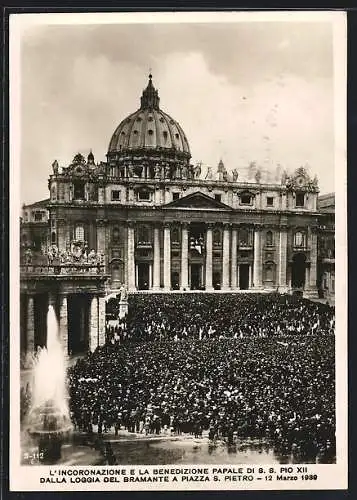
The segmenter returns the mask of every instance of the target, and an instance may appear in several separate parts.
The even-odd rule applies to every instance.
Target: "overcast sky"
[[[78,151],[86,155],[92,148],[96,161],[104,160],[111,136],[120,121],[139,107],[141,94],[146,85],[150,67],[155,87],[159,90],[161,108],[180,123],[188,138],[194,163],[200,161],[215,168],[221,157],[228,169],[244,169],[251,160],[274,171],[278,163],[290,170],[307,163],[313,175],[318,174],[321,193],[334,191],[334,123],[332,29],[329,23],[249,23],[224,24],[70,25],[32,27],[23,33],[21,48],[21,199],[27,203],[48,197],[47,181],[54,158],[66,167]]]

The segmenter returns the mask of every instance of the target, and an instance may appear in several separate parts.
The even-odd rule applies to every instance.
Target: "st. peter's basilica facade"
[[[295,292],[311,298],[324,297],[331,300],[334,294],[334,195],[322,197],[321,208],[317,177],[312,179],[305,168],[297,166],[295,173],[290,176],[281,168],[272,181],[266,182],[259,166],[252,162],[248,168],[249,178],[244,180],[238,168],[229,173],[221,160],[216,168],[192,165],[188,140],[181,126],[159,107],[158,91],[154,88],[150,74],[148,84],[142,95],[139,109],[120,122],[110,141],[106,161],[97,163],[91,151],[86,158],[78,153],[68,167],[62,167],[55,160],[48,183],[50,199],[23,207],[21,226],[21,293],[22,315],[25,332],[30,318],[36,322],[36,301],[55,301],[60,319],[63,315],[68,335],[70,324],[69,312],[84,309],[83,320],[95,345],[102,342],[104,296],[125,286],[130,293],[140,290],[157,291],[221,290],[229,292],[238,290]],[[87,298],[79,298],[85,291]],[[30,348],[37,343],[31,340]]]

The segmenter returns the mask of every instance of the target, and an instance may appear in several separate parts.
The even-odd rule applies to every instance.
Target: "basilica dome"
[[[141,97],[141,105],[139,109],[124,119],[117,127],[110,141],[108,151],[108,158],[117,158],[127,153],[140,150],[147,153],[151,152],[172,153],[177,157],[189,159],[191,156],[188,141],[184,132],[179,123],[166,113],[160,109],[158,92],[154,87],[152,81],[152,75],[149,75],[149,82]]]

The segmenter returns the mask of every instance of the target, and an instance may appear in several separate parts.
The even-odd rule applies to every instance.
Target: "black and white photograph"
[[[11,357],[11,430],[10,477],[13,490],[67,491],[161,489],[342,489],[347,487],[347,348],[346,137],[346,40],[345,15],[340,12],[278,12],[90,14],[14,14],[10,20],[10,59]]]

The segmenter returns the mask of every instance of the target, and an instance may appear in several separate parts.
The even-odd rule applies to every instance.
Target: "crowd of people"
[[[335,455],[335,389],[334,309],[326,305],[290,296],[254,294],[238,295],[221,294],[141,295],[129,296],[129,312],[114,332],[109,331],[106,345],[89,354],[69,369],[70,400],[72,419],[77,429],[92,433],[94,426],[99,434],[124,428],[130,432],[159,434],[164,430],[173,434],[190,433],[198,437],[207,430],[210,440],[223,439],[230,443],[235,439],[251,437],[269,439],[277,448],[314,456],[318,454]]]
[[[324,333],[334,333],[335,323],[334,307],[289,295],[271,294],[184,294],[169,295],[155,294],[137,294],[129,296],[129,306],[127,318],[107,322],[107,338],[110,343],[136,342],[158,340],[208,339],[228,337],[232,338],[267,337],[285,335],[297,335],[301,336]]]
[[[72,242],[69,248],[65,250],[59,250],[56,244],[51,245],[46,250],[34,251],[30,248],[27,248],[23,251],[22,258],[23,263],[27,265],[46,265],[50,266],[55,265],[88,264],[93,266],[96,265],[103,265],[105,260],[102,252],[97,253],[94,249],[90,250],[86,242]]]

